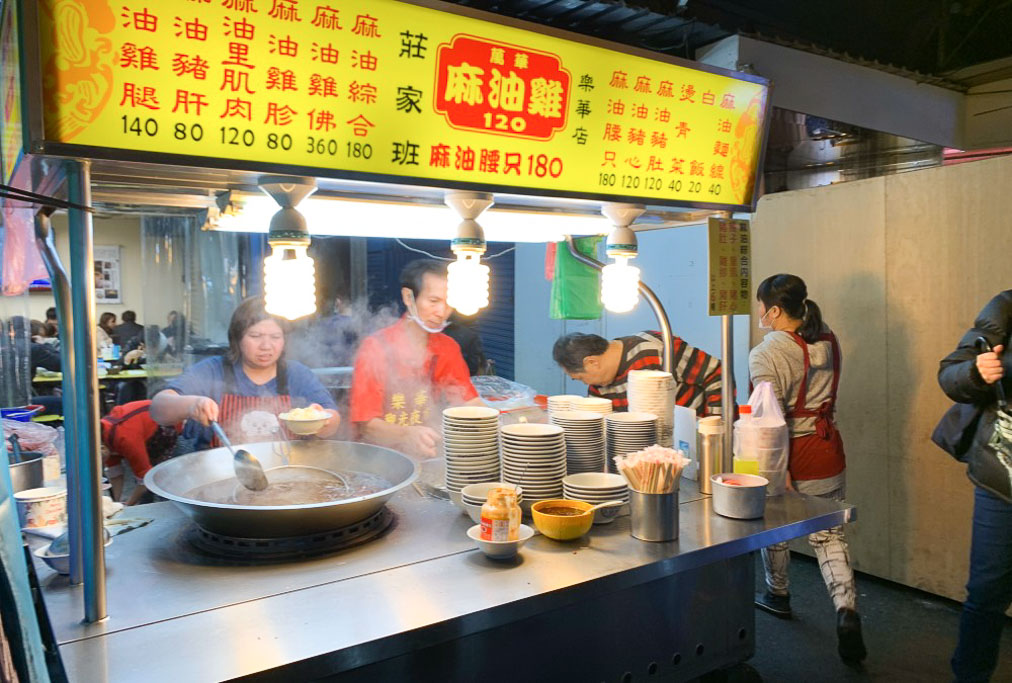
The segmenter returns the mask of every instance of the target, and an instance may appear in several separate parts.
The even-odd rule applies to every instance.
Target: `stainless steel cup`
[[[12,493],[17,493],[21,491],[42,487],[44,480],[43,454],[34,453],[23,453],[21,462],[10,465],[10,473],[12,484]]]
[[[678,490],[665,494],[643,493],[630,489],[631,532],[633,537],[641,540],[657,542],[677,540],[679,535]]]
[[[697,447],[698,471],[697,480],[700,492],[704,494],[712,494],[712,487],[710,477],[714,474],[726,471],[731,468],[725,466],[724,459],[723,429],[719,417],[711,423],[700,423],[697,433]],[[704,418],[704,420],[711,420],[714,418]]]

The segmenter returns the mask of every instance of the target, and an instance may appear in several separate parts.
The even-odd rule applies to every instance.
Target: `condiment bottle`
[[[518,540],[519,536],[519,529],[521,522],[522,512],[517,501],[517,494],[515,489],[507,488],[500,488],[503,499],[510,512],[509,523],[509,533],[508,540],[513,541]]]
[[[488,497],[481,510],[481,539],[488,541],[510,541],[510,526],[511,510],[503,489],[496,488],[489,491]]]

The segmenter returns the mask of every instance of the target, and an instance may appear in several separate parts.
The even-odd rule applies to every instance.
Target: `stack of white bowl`
[[[481,508],[487,500],[488,494],[493,488],[511,488],[517,490],[517,504],[523,503],[523,488],[503,482],[489,482],[487,483],[473,484],[465,487],[460,491],[461,501],[459,505],[471,518],[476,524],[480,522],[480,516]]]
[[[654,413],[628,412],[626,413],[615,413],[606,417],[607,444],[606,459],[609,472],[617,472],[614,457],[642,450],[657,443],[657,432],[658,418]]]
[[[628,373],[628,386],[629,412],[637,412],[652,413],[658,417],[658,427],[657,444],[671,448],[673,441],[675,393],[675,387],[671,373],[657,370],[633,370]]]
[[[572,401],[581,399],[583,397],[576,395],[556,395],[547,397],[547,411],[550,417],[555,413],[575,410],[572,406]]]
[[[629,503],[629,490],[625,478],[619,474],[605,473],[590,473],[571,474],[563,479],[564,498],[571,500],[578,500],[594,504],[619,500]],[[614,507],[602,509],[595,511],[595,524],[607,523],[613,521],[625,508]]]
[[[577,397],[569,403],[571,403],[571,410],[593,412],[605,415],[613,413],[613,405],[610,399],[599,397]]]
[[[502,481],[521,486],[524,493],[523,507],[526,512],[535,501],[559,498],[562,494],[562,479],[566,474],[566,447],[563,427],[551,424],[522,423],[501,427],[502,461]]]
[[[567,454],[567,474],[573,474],[583,472],[604,472],[605,443],[604,428],[604,415],[587,411],[563,411],[552,414],[550,418],[551,423],[562,427],[565,431],[565,439]]]
[[[444,409],[443,414],[443,446],[445,457],[447,489],[454,498],[462,488],[470,484],[497,481],[500,477],[499,444],[498,434],[499,420],[499,410],[478,406],[462,406]]]

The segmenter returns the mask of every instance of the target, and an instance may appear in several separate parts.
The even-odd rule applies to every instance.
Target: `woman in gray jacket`
[[[833,419],[841,370],[840,348],[835,336],[823,322],[819,307],[807,297],[807,287],[799,276],[779,273],[764,280],[757,289],[761,329],[772,330],[749,354],[750,379],[753,384],[769,381],[784,413],[790,436],[788,487],[801,493],[842,501],[845,495],[845,457],[842,439]],[[837,613],[838,653],[845,662],[861,662],[866,656],[859,615],[856,611],[856,588],[842,527],[836,527],[808,536]],[[757,598],[756,606],[780,618],[791,618],[788,585],[789,551],[786,542],[762,549],[767,590]]]

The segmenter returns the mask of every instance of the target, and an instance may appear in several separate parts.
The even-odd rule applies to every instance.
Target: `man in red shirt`
[[[472,384],[459,345],[443,332],[452,310],[447,303],[447,277],[445,264],[431,259],[410,261],[401,273],[401,295],[407,312],[398,322],[364,339],[357,354],[350,397],[351,420],[363,440],[425,458],[437,456],[440,437],[441,409],[455,405],[483,405]]]

